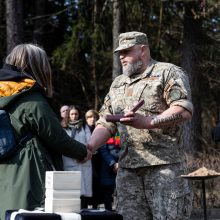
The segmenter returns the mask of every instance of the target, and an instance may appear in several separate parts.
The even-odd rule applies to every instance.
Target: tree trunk
[[[121,28],[121,16],[122,4],[120,0],[116,0],[114,1],[113,2],[113,27],[112,31],[113,39],[113,51],[117,48],[118,44],[118,38]],[[119,58],[119,54],[118,53],[114,53],[113,55],[113,59],[112,76],[113,81],[117,76],[121,74],[121,66]]]
[[[41,45],[42,43],[42,39],[44,23],[44,19],[43,19],[39,17],[45,14],[46,1],[44,0],[38,0],[36,1],[35,2],[35,17],[38,17],[35,19],[33,35],[34,42]]]
[[[10,50],[18,44],[22,43],[24,38],[23,23],[23,0],[7,0],[6,3],[6,15],[7,35],[7,52],[12,51]]]
[[[1,41],[0,48],[0,66],[2,66],[2,62],[4,56],[5,58],[6,46],[6,41],[5,43],[6,35],[6,31],[5,14],[5,2],[4,0],[0,0],[0,34],[1,32],[0,37],[0,43]]]
[[[200,137],[202,136],[201,119],[200,83],[200,72],[198,68],[199,64],[201,61],[201,57],[198,50],[202,43],[202,19],[196,19],[195,14],[191,13],[196,11],[197,3],[193,2],[188,2],[190,3],[185,3],[184,29],[183,41],[182,62],[182,67],[185,69],[189,76],[191,86],[192,94],[192,100],[194,107],[194,112],[193,117],[191,121],[186,123],[184,129],[184,142],[187,152],[193,153],[198,150],[201,150],[201,141]]]
[[[92,74],[94,85],[94,91],[95,99],[94,106],[95,110],[97,110],[99,105],[99,100],[98,89],[96,73],[97,68],[96,67],[97,53],[97,49],[98,41],[97,43],[98,37],[98,23],[99,7],[100,3],[99,0],[95,0],[94,3],[93,20],[94,33],[93,36],[94,36],[93,39],[92,54],[93,52],[92,59]]]

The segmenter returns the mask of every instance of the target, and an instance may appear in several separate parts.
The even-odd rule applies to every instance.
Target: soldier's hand
[[[121,123],[126,125],[131,126],[138,129],[150,129],[154,127],[152,126],[151,122],[153,118],[154,117],[148,117],[129,111],[131,112],[126,113],[122,119],[120,119],[120,121]]]
[[[113,167],[113,170],[116,174],[118,170],[118,167],[119,169],[118,163],[115,163]]]

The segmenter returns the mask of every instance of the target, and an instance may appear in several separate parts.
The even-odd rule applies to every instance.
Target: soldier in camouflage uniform
[[[123,220],[182,220],[189,219],[192,201],[192,192],[187,180],[180,178],[180,175],[186,173],[184,149],[182,138],[182,122],[191,119],[193,110],[192,104],[190,100],[190,89],[187,76],[180,67],[174,65],[169,63],[157,62],[151,58],[148,42],[146,34],[138,32],[129,32],[120,34],[119,39],[119,46],[114,52],[119,52],[123,73],[114,80],[106,97],[103,105],[100,111],[100,118],[94,131],[87,147],[92,151],[94,151],[103,144],[110,136],[114,135],[117,128],[119,132],[121,140],[121,149],[119,163],[119,168],[116,181],[117,197],[117,202],[116,207],[118,212],[123,215]],[[105,116],[109,114],[121,114],[123,113],[125,117],[118,122],[107,122]],[[144,105],[136,112],[129,111],[135,103],[143,99],[145,101]]]

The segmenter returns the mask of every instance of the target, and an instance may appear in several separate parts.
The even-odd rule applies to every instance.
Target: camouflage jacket
[[[163,63],[152,60],[151,63],[142,75],[137,76],[134,78],[130,78],[122,74],[115,79],[110,88],[109,92],[105,98],[104,103],[100,111],[100,118],[97,123],[103,125],[110,131],[112,135],[118,130],[120,134],[121,142],[121,149],[119,163],[121,167],[133,168],[146,166],[168,164],[184,161],[184,149],[182,141],[182,126],[179,125],[164,129],[136,129],[130,126],[126,126],[120,123],[116,123],[106,122],[105,115],[110,114],[120,114],[131,108],[134,102],[144,99],[145,104],[136,112],[146,116],[150,116],[160,114],[171,106],[181,106],[191,112],[194,110],[190,100],[191,98],[190,89],[187,75],[183,71],[181,68],[169,63]]]

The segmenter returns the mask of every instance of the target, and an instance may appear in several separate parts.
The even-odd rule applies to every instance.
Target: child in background
[[[101,176],[100,174],[101,180],[101,186],[104,198],[104,203],[105,209],[111,211],[112,209],[113,200],[113,196],[115,189],[115,180],[118,168],[118,161],[120,149],[120,139],[119,134],[116,134],[115,137],[110,138],[106,143],[106,144],[102,146],[99,150],[99,151],[101,155]]]
[[[92,205],[92,208],[97,209],[99,204],[102,204],[103,202],[103,196],[101,192],[100,194],[100,187],[101,189],[100,182],[100,173],[101,161],[101,157],[99,151],[96,151],[93,155],[91,160],[92,162],[92,185],[93,195],[89,202],[90,205]],[[98,119],[99,119],[99,115],[97,111],[92,109],[91,109],[87,111],[85,115],[86,122],[91,132],[92,133],[95,127],[95,124]]]

